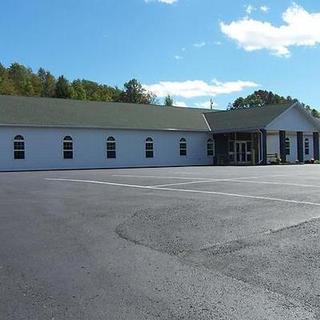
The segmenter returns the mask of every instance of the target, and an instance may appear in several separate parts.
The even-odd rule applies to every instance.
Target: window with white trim
[[[180,156],[186,156],[187,154],[187,143],[185,138],[181,138],[180,141],[179,145],[180,149]]]
[[[310,149],[309,138],[305,138],[305,155],[309,155],[310,151]]]
[[[150,137],[148,137],[145,142],[145,154],[146,158],[153,158],[154,156],[154,148],[153,139]]]
[[[18,135],[14,137],[14,159],[19,160],[25,159],[25,145],[24,138],[22,135]]]
[[[114,137],[111,136],[107,138],[107,142],[106,146],[107,150],[107,158],[110,159],[115,159],[116,157],[116,141]]]
[[[285,138],[285,151],[286,155],[290,155],[290,140],[287,136],[287,138]]]
[[[207,156],[213,156],[214,154],[214,143],[213,138],[212,140],[211,138],[207,140]]]
[[[73,159],[73,140],[71,136],[65,136],[63,140],[63,155],[64,159]]]

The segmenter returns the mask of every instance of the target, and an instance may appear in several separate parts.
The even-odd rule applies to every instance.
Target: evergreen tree
[[[12,63],[8,70],[8,77],[13,81],[16,91],[22,95],[28,96],[32,96],[34,93],[31,81],[32,74],[32,70],[22,65],[17,63]]]
[[[41,83],[41,94],[39,94],[43,97],[54,97],[55,95],[56,80],[54,76],[48,71],[47,71],[42,68],[41,67],[38,71],[38,77]]]
[[[173,98],[169,95],[167,95],[164,100],[164,105],[167,106],[172,106],[174,105],[174,101]]]
[[[55,97],[60,98],[71,98],[73,94],[73,91],[71,86],[70,85],[69,81],[65,79],[63,75],[58,78],[55,89]]]

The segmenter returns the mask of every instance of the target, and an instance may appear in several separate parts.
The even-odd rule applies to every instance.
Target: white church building
[[[320,122],[314,118],[297,103],[290,105],[270,105],[248,109],[229,111],[214,111],[199,109],[134,104],[95,102],[48,98],[0,96],[0,171],[67,169],[175,166],[206,165],[253,165],[273,163],[279,160],[283,162],[312,162],[319,159],[319,140]]]

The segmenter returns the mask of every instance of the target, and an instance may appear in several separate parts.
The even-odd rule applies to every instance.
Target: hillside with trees
[[[287,97],[281,96],[270,91],[262,90],[258,90],[244,98],[242,97],[237,98],[233,103],[228,106],[228,109],[232,110],[237,109],[242,109],[255,107],[259,107],[270,104],[292,104],[296,102],[299,102],[298,99],[289,96]],[[315,117],[320,118],[320,112],[310,106],[300,102],[304,107],[307,110]]]
[[[104,101],[125,102],[149,104],[156,102],[156,96],[152,93],[145,90],[139,81],[133,79],[125,83],[123,89],[107,85],[97,83],[93,81],[82,79],[78,79],[71,82],[62,75],[57,78],[48,71],[42,68],[35,73],[29,68],[17,63],[13,63],[7,68],[0,63],[0,95],[7,95],[60,98],[71,99],[97,101]]]
[[[112,86],[107,85],[84,79],[78,79],[70,81],[62,75],[57,78],[49,71],[41,68],[35,73],[32,69],[18,63],[13,63],[7,68],[0,63],[0,95],[8,95],[74,99],[81,100],[113,102],[119,102],[145,104],[153,104],[158,102],[155,94],[144,89],[141,83],[137,80],[133,79],[125,83],[122,89]],[[237,98],[232,104],[229,104],[228,109],[233,109],[259,107],[269,104],[284,104],[297,102],[298,100],[294,98],[281,96],[270,91],[258,90],[244,98],[242,97]],[[320,112],[308,105],[302,104],[314,117],[320,118]],[[164,100],[164,106],[172,106],[175,102],[169,94]]]

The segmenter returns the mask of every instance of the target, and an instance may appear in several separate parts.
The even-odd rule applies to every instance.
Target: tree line
[[[105,101],[151,104],[156,102],[156,95],[144,89],[140,82],[135,79],[133,79],[125,83],[123,89],[83,79],[78,79],[71,82],[62,75],[57,78],[48,71],[42,68],[33,73],[32,69],[18,63],[13,63],[7,68],[0,63],[0,95],[7,95],[59,98],[96,101]]]
[[[270,104],[292,104],[300,101],[297,99],[289,96],[285,97],[274,93],[271,91],[262,90],[258,90],[251,94],[246,97],[240,97],[235,100],[232,104],[229,104],[228,109],[232,110],[237,109],[242,109],[255,107],[259,107]],[[320,118],[320,112],[306,104],[300,102],[303,107],[312,114],[315,118]]]
[[[122,89],[115,86],[111,86],[84,79],[78,79],[71,82],[62,75],[57,78],[48,71],[41,67],[36,73],[30,68],[18,63],[13,63],[7,68],[0,63],[0,95],[7,95],[46,97],[96,101],[133,103],[146,104],[152,104],[159,103],[155,94],[143,88],[142,84],[138,80],[133,79],[125,83]],[[285,104],[297,102],[299,100],[289,96],[287,97],[281,96],[270,91],[262,90],[258,90],[246,97],[239,97],[233,103],[229,104],[228,109],[234,109],[258,107],[270,104]],[[308,105],[302,104],[314,117],[320,118],[320,112]],[[164,100],[164,106],[170,106],[174,105],[174,100],[169,94]]]

